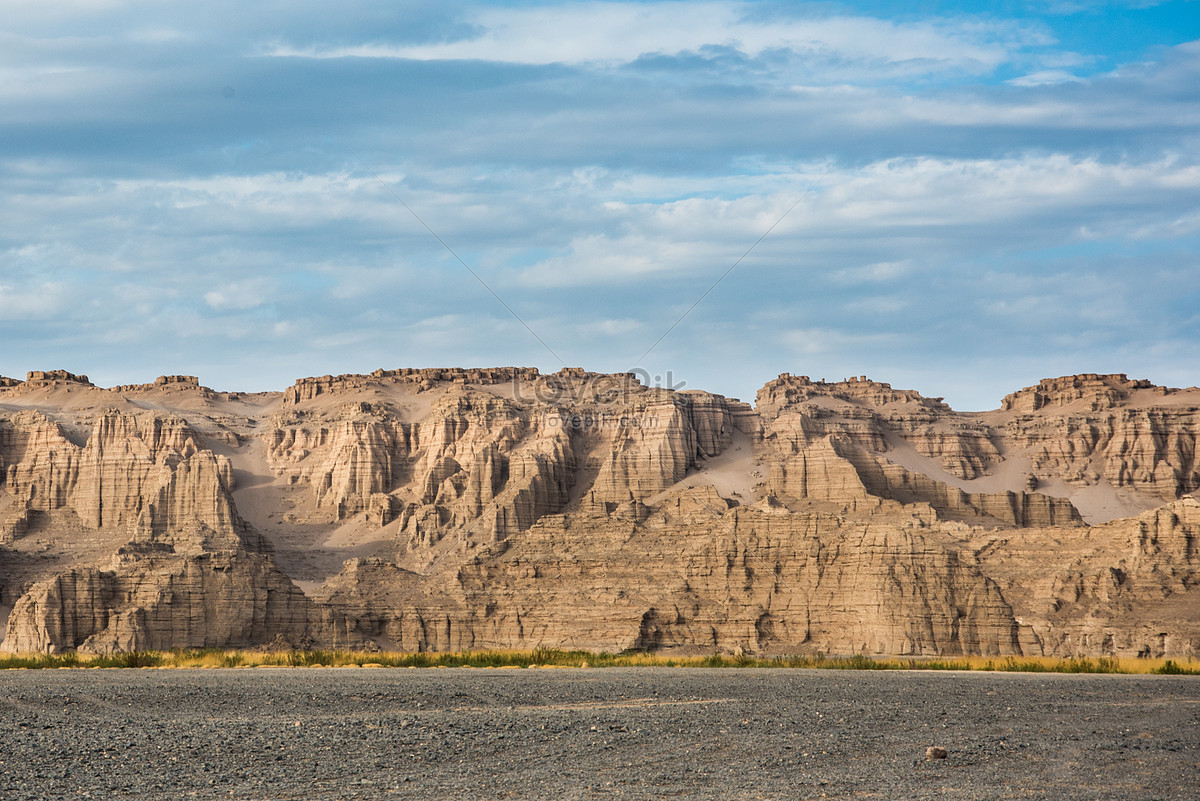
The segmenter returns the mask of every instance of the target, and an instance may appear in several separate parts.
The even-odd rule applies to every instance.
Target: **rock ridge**
[[[785,373],[763,385],[753,406],[715,393],[644,386],[636,374],[498,367],[381,369],[369,374],[303,378],[281,393],[213,392],[192,375],[161,376],[152,383],[103,388],[67,371],[36,371],[0,382],[0,587],[5,651],[113,651],[181,647],[249,647],[284,642],[299,647],[445,649],[554,647],[695,652],[1183,656],[1200,656],[1200,389],[1171,389],[1122,375],[1083,374],[1046,380],[1006,396],[994,412],[957,413],[941,399],[858,376],[833,383]]]

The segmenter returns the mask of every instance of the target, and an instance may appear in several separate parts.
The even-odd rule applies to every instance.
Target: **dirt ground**
[[[909,798],[1181,799],[1198,797],[1200,782],[1200,680],[1194,677],[725,669],[260,669],[227,670],[65,670],[0,672],[0,799],[159,798],[313,799],[694,798],[704,799]],[[928,746],[947,748],[949,758],[925,761]]]

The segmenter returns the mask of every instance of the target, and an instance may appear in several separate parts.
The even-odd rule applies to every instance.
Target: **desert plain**
[[[0,675],[0,796],[15,801],[91,798],[379,799],[383,798],[742,799],[877,798],[1180,799],[1193,797],[1200,778],[1200,702],[1196,677],[789,670],[632,669],[544,670],[262,668],[239,670],[89,670],[7,671]],[[926,760],[929,746],[945,747],[947,758]]]

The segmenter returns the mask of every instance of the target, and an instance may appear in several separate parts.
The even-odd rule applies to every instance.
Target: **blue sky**
[[[996,408],[1002,395],[1046,377],[1079,372],[1122,372],[1179,387],[1200,382],[1200,2],[802,3],[774,2],[337,2],[205,3],[5,0],[0,46],[0,374],[21,377],[30,369],[70,369],[107,386],[185,372],[218,389],[282,389],[301,376],[406,366],[577,365],[604,371],[640,369],[649,377],[748,399],[780,371],[833,380],[860,374],[942,397],[961,410]]]

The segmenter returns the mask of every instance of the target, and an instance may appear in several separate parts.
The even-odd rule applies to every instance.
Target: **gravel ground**
[[[247,799],[488,798],[926,798],[1169,799],[1200,798],[1200,678],[803,670],[605,669],[567,670],[355,669],[127,670],[7,671],[0,673],[0,799],[231,798]],[[924,761],[927,745],[948,748],[948,759]]]

